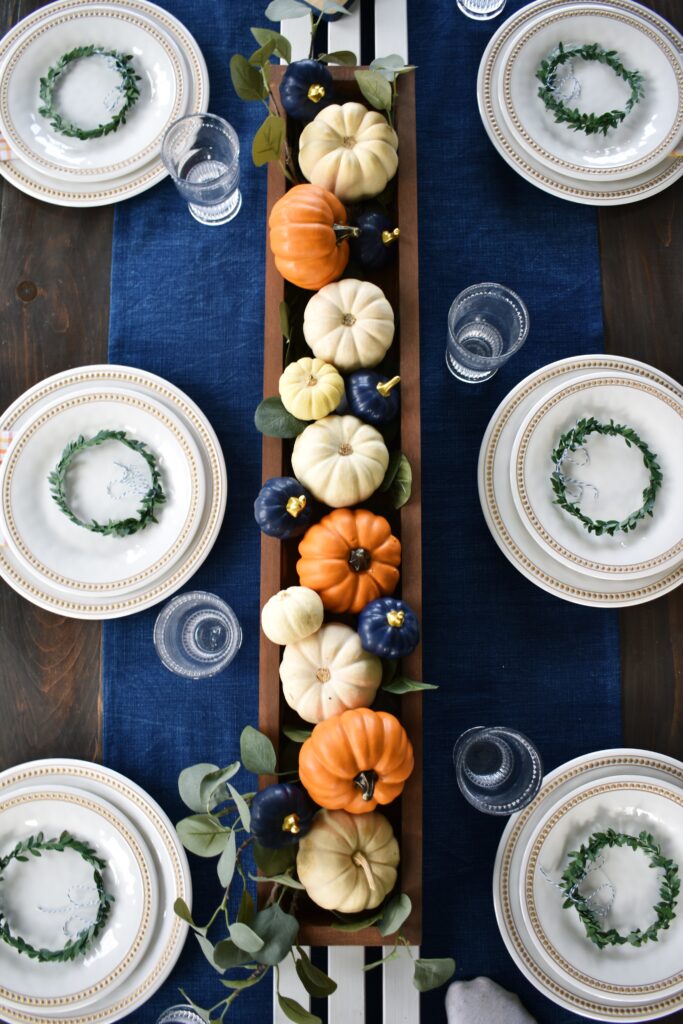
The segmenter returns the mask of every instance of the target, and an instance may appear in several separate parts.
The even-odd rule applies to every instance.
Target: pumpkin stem
[[[346,239],[359,237],[361,230],[360,228],[350,225],[334,224],[333,229],[335,233],[337,246]]]
[[[390,627],[401,628],[404,624],[405,618],[405,614],[403,610],[390,610],[387,614],[386,618],[387,622]]]
[[[282,825],[282,831],[291,833],[293,835],[297,835],[300,831],[299,816],[295,813],[291,813],[284,818]]]
[[[361,547],[352,549],[351,550],[348,557],[348,563],[352,570],[357,573],[369,571],[372,561],[372,557],[370,553],[367,549]]]
[[[384,382],[380,382],[376,385],[376,389],[379,393],[381,395],[386,398],[392,390],[400,381],[400,376],[395,376],[388,381]]]
[[[400,236],[400,230],[397,226],[393,231],[383,230],[382,232],[381,239],[384,245],[388,246],[395,242],[397,242]]]
[[[286,506],[286,510],[292,517],[296,518],[306,506],[307,502],[305,495],[298,496],[300,497],[292,496],[287,500]]]
[[[354,784],[360,788],[362,792],[362,799],[367,802],[373,798],[375,786],[377,781],[377,773],[373,770],[362,771],[354,778]]]
[[[307,98],[317,104],[324,98],[326,93],[323,85],[314,82],[309,88],[307,92]]]
[[[371,891],[376,891],[376,886],[372,869],[368,861],[362,852],[356,851],[352,857],[352,862],[358,867],[362,869],[366,877],[368,885]]]

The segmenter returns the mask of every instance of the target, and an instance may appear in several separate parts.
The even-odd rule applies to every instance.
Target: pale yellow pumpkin
[[[349,278],[327,285],[309,300],[304,313],[303,329],[306,342],[318,358],[334,363],[339,370],[345,372],[377,365],[384,357],[394,338],[395,320],[392,307],[379,287],[371,282]]]
[[[280,674],[285,700],[306,722],[317,723],[351,708],[369,707],[374,699],[382,678],[382,663],[378,657],[364,650],[357,632],[348,626],[337,623],[328,623],[307,637],[285,647],[280,667]]]
[[[389,454],[381,434],[373,427],[352,416],[331,415],[307,426],[295,441],[291,459],[294,475],[320,501],[334,508],[352,506],[370,497],[382,483],[389,461]]]
[[[306,179],[334,193],[343,203],[351,203],[379,195],[396,173],[398,165],[398,136],[382,114],[377,111],[370,111],[359,102],[347,102],[342,105],[334,104],[327,106],[304,128],[299,140],[299,165]]]
[[[262,609],[261,618],[262,627],[265,634],[272,642],[282,645],[295,643],[318,631],[322,625],[324,614],[324,607],[321,599],[317,593],[308,587],[293,586],[279,592],[269,599]]]
[[[378,907],[395,886],[400,855],[398,843],[389,822],[381,813],[374,812],[363,815],[352,815],[345,811],[321,810],[316,816],[310,831],[299,842],[296,867],[298,877],[310,898],[321,907],[343,913],[356,913]]]
[[[344,380],[334,366],[320,358],[303,357],[287,366],[279,380],[279,392],[284,408],[294,416],[302,420],[318,420],[328,415],[336,409],[344,394]]]

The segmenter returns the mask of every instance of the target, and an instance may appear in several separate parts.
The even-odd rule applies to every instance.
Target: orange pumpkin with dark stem
[[[299,756],[299,773],[301,782],[315,802],[327,809],[339,809],[358,814],[371,812],[380,804],[388,804],[399,796],[414,766],[413,748],[405,730],[396,717],[386,712],[375,712],[368,708],[355,708],[320,722],[302,746]]]
[[[316,291],[341,276],[349,260],[349,245],[346,239],[355,235],[359,230],[348,226],[345,208],[336,196],[317,185],[305,184],[292,187],[273,206],[269,220],[269,240],[277,268],[285,279],[304,289]]]
[[[401,543],[393,534],[387,520],[366,510],[337,509],[309,528],[299,544],[300,559],[297,564],[297,571],[302,585],[318,592],[327,610],[336,613],[359,613],[367,603],[379,597],[392,594],[398,582],[401,557]]]

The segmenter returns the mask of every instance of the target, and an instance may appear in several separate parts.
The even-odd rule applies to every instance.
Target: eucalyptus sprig
[[[667,930],[676,915],[675,909],[680,891],[680,881],[677,864],[662,854],[661,848],[650,833],[642,830],[638,836],[617,832],[610,828],[603,832],[592,833],[587,843],[582,844],[578,851],[572,851],[568,854],[570,861],[561,878],[563,892],[566,898],[562,908],[576,910],[583,924],[588,938],[600,949],[610,946],[630,944],[635,947],[658,941],[659,930]],[[578,888],[604,848],[626,847],[634,851],[640,850],[649,858],[649,867],[663,871],[659,894],[660,900],[653,908],[655,916],[654,920],[644,931],[637,927],[624,936],[616,929],[601,929],[597,915],[590,907],[587,900],[579,897]]]
[[[542,61],[535,75],[541,83],[538,93],[546,108],[552,112],[556,123],[565,123],[570,130],[583,132],[588,135],[601,133],[605,136],[609,129],[618,127],[645,94],[643,74],[636,70],[628,70],[621,62],[616,51],[607,51],[595,43],[565,47],[561,41],[554,53]],[[555,94],[555,80],[557,68],[576,58],[601,63],[611,68],[630,88],[630,94],[623,110],[618,108],[598,114],[591,112],[581,112],[576,108],[570,108]]]
[[[37,112],[50,121],[51,127],[60,134],[82,140],[87,140],[107,135],[116,131],[126,123],[126,115],[138,100],[140,92],[137,82],[141,80],[141,76],[137,75],[132,64],[133,56],[93,45],[77,47],[60,57],[56,64],[50,67],[45,76],[40,78],[39,96],[42,103]],[[75,60],[99,56],[113,59],[115,68],[121,76],[120,91],[124,101],[119,109],[108,122],[91,129],[85,129],[64,119],[55,106],[55,90],[62,75]]]
[[[368,70],[359,70],[355,72],[356,81],[365,99],[375,108],[385,113],[390,125],[394,127],[394,114],[398,95],[397,88],[398,77],[415,69],[415,65],[409,65],[400,55],[392,54],[385,57],[375,58],[371,63]]]
[[[71,850],[81,856],[84,861],[94,868],[93,881],[97,891],[98,909],[94,922],[71,939],[60,949],[36,948],[19,935],[13,934],[3,911],[0,906],[0,940],[21,954],[41,963],[66,963],[74,960],[85,953],[102,930],[111,912],[111,905],[115,900],[114,896],[106,892],[102,875],[106,867],[106,861],[99,857],[94,849],[86,843],[77,839],[68,832],[64,830],[59,837],[45,839],[43,831],[18,842],[10,852],[0,859],[0,884],[3,880],[3,873],[11,862],[27,863],[31,857],[38,858],[45,852],[61,852]]]

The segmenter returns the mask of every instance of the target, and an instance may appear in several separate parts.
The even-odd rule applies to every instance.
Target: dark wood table
[[[0,409],[40,379],[64,369],[90,363],[106,362],[113,208],[79,211],[42,204],[0,181]],[[100,625],[61,617],[33,607],[0,581],[0,769],[32,758],[63,755],[98,760],[101,748]],[[643,360],[679,379],[683,376],[683,182],[642,203],[598,211],[606,349],[610,352]],[[683,759],[683,590],[620,613],[625,745],[654,750]],[[0,33],[41,4],[36,0],[7,0],[0,6]],[[683,8],[680,0],[649,0],[649,5],[680,27]],[[683,1024],[683,1012],[667,1019]]]

